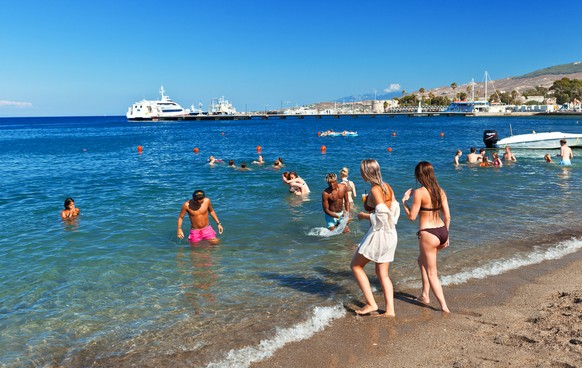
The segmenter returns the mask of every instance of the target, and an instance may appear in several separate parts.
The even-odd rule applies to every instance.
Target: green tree
[[[451,103],[450,99],[446,96],[439,96],[432,98],[430,101],[430,105],[433,106],[447,106]]]
[[[457,86],[458,86],[456,82],[454,82],[450,85],[453,90],[453,92],[456,90]]]
[[[570,103],[575,99],[582,100],[582,80],[575,79],[571,80],[565,77],[560,80],[555,81],[549,90],[553,92],[554,97],[556,97],[556,103],[559,104]]]
[[[458,100],[459,100],[463,101],[467,99],[467,93],[465,92],[458,92],[456,96]]]
[[[399,105],[402,106],[414,106],[418,105],[419,100],[415,94],[411,94],[403,97],[399,100]]]

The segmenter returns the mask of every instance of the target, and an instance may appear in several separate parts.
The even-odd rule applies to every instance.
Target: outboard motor
[[[487,149],[488,148],[495,148],[496,144],[499,140],[498,134],[497,131],[493,130],[484,130],[483,137],[483,141]]]

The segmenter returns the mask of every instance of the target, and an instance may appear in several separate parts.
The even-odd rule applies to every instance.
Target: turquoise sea
[[[444,286],[489,276],[548,259],[565,257],[581,248],[582,152],[574,150],[573,166],[566,168],[543,161],[544,151],[513,150],[519,161],[496,169],[451,165],[456,150],[482,146],[483,129],[494,129],[506,137],[511,127],[514,134],[547,131],[582,133],[577,117],[522,117],[500,118],[442,117],[331,117],[230,121],[128,122],[122,117],[0,118],[0,367],[249,366],[292,340],[306,338],[347,312],[343,305],[362,298],[349,269],[350,258],[369,224],[355,220],[348,235],[312,236],[314,228],[325,226],[320,202],[326,174],[348,166],[359,193],[368,189],[359,174],[359,162],[366,157],[378,159],[384,177],[400,198],[406,189],[416,186],[413,171],[418,160],[432,161],[441,186],[447,191],[452,214],[451,246],[439,255],[439,270]],[[176,239],[176,221],[181,206],[197,188],[205,190],[224,227],[220,245],[190,247],[187,241]],[[399,242],[391,274],[396,290],[413,290],[418,286],[416,225],[403,216],[398,224]],[[290,195],[281,180],[281,171],[297,171],[313,191],[306,199]],[[63,222],[59,216],[65,197],[73,197],[82,214],[75,222]],[[234,170],[225,164],[207,165],[209,155],[250,165],[251,171]],[[358,137],[318,137],[318,133],[329,129],[358,131]],[[263,166],[250,164],[256,157],[259,145],[267,163]],[[282,156],[284,169],[274,170],[271,163]],[[457,306],[449,299],[453,312]]]

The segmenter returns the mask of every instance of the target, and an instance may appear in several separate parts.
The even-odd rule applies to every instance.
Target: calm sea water
[[[190,366],[245,366],[266,356],[291,340],[307,337],[344,313],[342,305],[362,297],[348,267],[356,245],[367,230],[367,223],[353,221],[350,234],[329,237],[308,235],[324,224],[320,201],[326,174],[347,166],[360,194],[368,189],[359,175],[359,161],[370,157],[379,160],[385,180],[392,185],[399,199],[406,189],[416,186],[412,170],[419,160],[432,161],[441,186],[447,191],[452,213],[451,246],[439,256],[439,271],[445,285],[488,276],[546,259],[562,257],[582,247],[580,225],[582,157],[576,149],[573,167],[567,168],[543,162],[543,154],[556,152],[514,150],[519,161],[501,168],[455,167],[451,163],[456,150],[482,146],[483,129],[496,129],[502,137],[509,135],[510,124],[515,134],[536,130],[582,133],[582,125],[574,118],[339,117],[237,121],[133,123],[122,117],[70,117],[62,118],[2,118],[0,126],[0,366],[88,366],[96,362],[104,366],[162,366],[166,364]],[[195,189],[204,189],[225,228],[219,245],[194,247],[175,237],[177,214]],[[399,242],[391,273],[397,291],[418,287],[416,224],[402,216],[398,225]],[[297,171],[308,183],[313,193],[304,199],[291,196],[280,179],[281,171]],[[72,196],[83,214],[72,224],[59,220],[64,198]],[[244,172],[227,168],[227,164],[207,165],[208,156],[248,163],[252,170]],[[318,137],[317,132],[329,129],[358,131],[359,137]],[[257,145],[268,163],[263,167],[249,164],[257,158]],[[285,168],[275,171],[270,165],[278,157],[284,158]]]

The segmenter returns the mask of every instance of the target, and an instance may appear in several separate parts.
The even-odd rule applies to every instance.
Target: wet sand
[[[267,359],[253,364],[252,368],[285,367],[501,367],[582,367],[582,259],[580,251],[562,259],[525,267],[500,275],[455,286],[445,286],[444,291],[452,315],[446,315],[436,310],[438,304],[433,296],[431,308],[422,306],[412,300],[419,290],[396,290],[396,319],[370,316],[362,317],[351,314],[333,322],[331,326],[309,339],[289,344]],[[381,295],[376,291],[376,297],[382,309]]]

